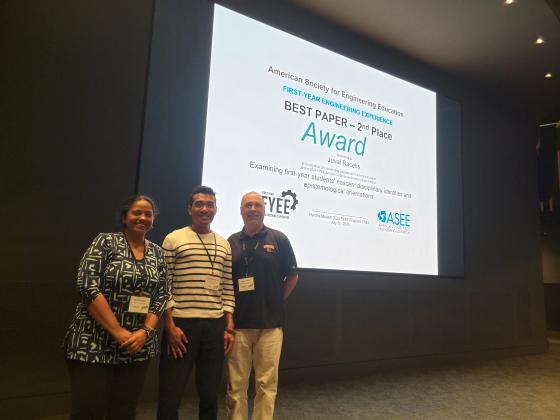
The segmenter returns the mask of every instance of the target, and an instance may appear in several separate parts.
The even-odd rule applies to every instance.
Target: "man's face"
[[[265,208],[264,201],[261,195],[254,193],[248,193],[243,197],[240,210],[241,210],[241,215],[245,226],[254,228],[258,228],[262,227],[265,213]]]
[[[216,213],[217,209],[215,196],[208,194],[198,193],[193,196],[193,202],[188,208],[188,212],[192,219],[192,224],[196,227],[209,227]]]

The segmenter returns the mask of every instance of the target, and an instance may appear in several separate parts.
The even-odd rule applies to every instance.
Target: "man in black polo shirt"
[[[244,224],[243,230],[233,235],[228,239],[232,249],[232,272],[236,301],[236,310],[234,314],[234,321],[236,329],[236,340],[228,359],[228,420],[246,420],[248,415],[247,402],[247,390],[251,367],[255,368],[255,395],[252,420],[272,419],[277,389],[278,368],[282,344],[284,320],[284,302],[295,287],[298,280],[296,260],[289,240],[282,232],[266,227],[263,223],[265,208],[262,196],[254,192],[243,195],[241,206],[241,214]]]

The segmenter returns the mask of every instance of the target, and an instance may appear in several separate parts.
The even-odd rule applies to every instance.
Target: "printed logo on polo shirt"
[[[289,219],[291,214],[295,211],[299,202],[296,193],[289,189],[278,193],[280,194],[268,191],[263,191],[261,194],[264,200],[266,212],[266,216],[278,218]]]
[[[263,247],[264,251],[268,253],[272,253],[275,252],[275,246],[271,244],[264,244]]]

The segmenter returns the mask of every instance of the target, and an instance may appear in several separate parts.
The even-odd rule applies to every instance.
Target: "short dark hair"
[[[154,218],[159,214],[159,210],[154,200],[146,195],[137,194],[130,197],[125,200],[121,205],[119,209],[119,222],[121,226],[126,226],[123,222],[123,218],[125,218],[128,212],[135,202],[142,200],[149,202],[152,208]]]
[[[199,185],[201,186],[197,186],[191,191],[189,199],[189,206],[192,206],[193,202],[193,196],[197,194],[201,194],[210,195],[215,197],[216,195],[215,191],[211,188],[207,186],[203,186]]]

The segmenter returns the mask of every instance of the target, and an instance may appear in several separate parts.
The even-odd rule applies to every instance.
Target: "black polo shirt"
[[[276,230],[265,227],[252,237],[245,235],[244,231],[234,234],[228,238],[232,251],[232,274],[235,292],[236,304],[234,315],[235,328],[260,329],[284,327],[285,315],[283,295],[283,288],[286,277],[297,274],[297,265],[293,249],[286,235]],[[239,292],[238,279],[250,276],[254,277],[255,290]]]

